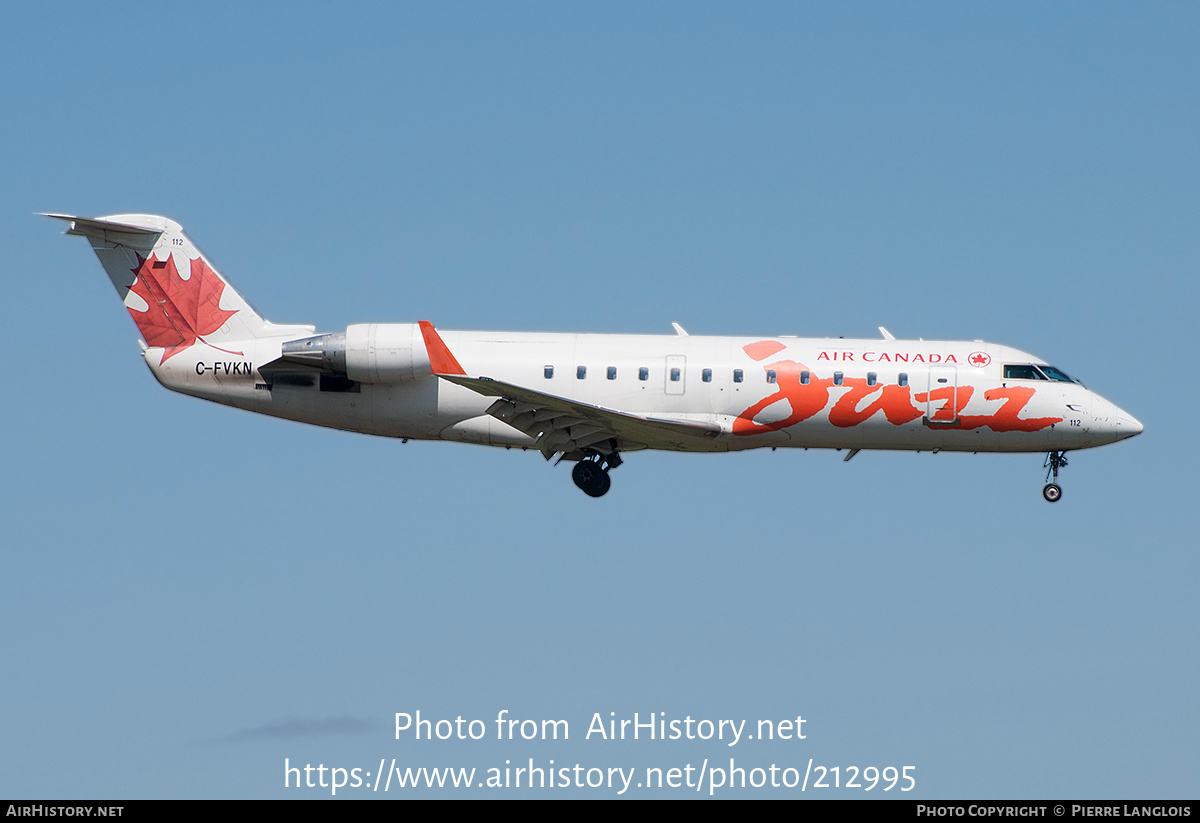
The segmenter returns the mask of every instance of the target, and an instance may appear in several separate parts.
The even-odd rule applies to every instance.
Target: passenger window
[[[607,369],[607,380],[615,380],[617,373],[617,368],[614,366],[609,366]]]
[[[554,374],[554,367],[551,365],[546,365],[544,368],[544,377],[547,379],[552,379]]]
[[[673,382],[679,382],[681,378],[681,371],[679,367],[674,367],[670,369],[670,380]]]
[[[777,374],[775,370],[768,370],[766,374],[767,381],[770,385],[776,383],[777,378]]]
[[[712,368],[706,368],[702,370],[702,382],[711,382],[712,378]]]
[[[803,385],[809,385],[811,376],[810,372],[806,370],[802,370],[800,374],[800,383]]]
[[[877,373],[873,372],[869,372],[867,375],[867,386],[875,386],[877,382]]]
[[[834,376],[834,385],[841,386],[844,382],[844,373],[840,371],[835,371]]]
[[[639,367],[638,377],[640,381],[647,381],[649,377],[649,369],[646,367]]]
[[[582,380],[586,378],[587,368],[586,366],[577,366],[577,379]]]
[[[898,377],[898,386],[904,387],[908,386],[908,373],[900,373]]]
[[[739,369],[735,369],[733,373],[733,380],[735,383],[739,383],[743,382],[743,370]]]

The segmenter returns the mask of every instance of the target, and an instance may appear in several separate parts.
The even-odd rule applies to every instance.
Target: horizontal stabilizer
[[[103,235],[108,232],[130,235],[136,237],[155,238],[166,230],[166,225],[160,228],[132,225],[111,220],[81,218],[70,215],[43,213],[45,216],[70,222],[71,226],[66,233],[70,235],[91,236]]]

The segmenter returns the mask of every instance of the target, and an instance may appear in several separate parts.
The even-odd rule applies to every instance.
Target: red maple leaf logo
[[[988,365],[991,359],[990,356],[982,352],[975,352],[968,357],[968,362],[972,365],[978,367],[984,367]]]
[[[226,285],[200,257],[190,261],[190,277],[186,281],[180,277],[172,254],[164,262],[151,257],[143,259],[138,254],[138,267],[131,270],[137,275],[131,291],[145,301],[149,308],[145,311],[129,310],[148,346],[165,348],[160,363],[191,346],[204,335],[214,333],[237,311],[223,310],[218,306]]]

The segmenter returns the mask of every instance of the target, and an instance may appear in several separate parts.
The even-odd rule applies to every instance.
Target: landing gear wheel
[[[1062,490],[1057,483],[1059,470],[1067,465],[1066,451],[1050,451],[1047,455],[1044,465],[1047,470],[1046,479],[1047,483],[1044,487],[1043,496],[1047,502],[1056,502],[1062,497]]]
[[[601,497],[610,489],[611,480],[607,471],[596,462],[591,460],[583,460],[578,462],[572,471],[572,478],[576,485],[586,494],[592,497]]]

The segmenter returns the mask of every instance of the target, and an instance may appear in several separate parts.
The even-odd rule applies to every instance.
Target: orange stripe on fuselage
[[[829,422],[840,429],[857,426],[881,411],[892,425],[901,426],[919,418],[931,400],[943,402],[928,421],[935,427],[970,430],[985,427],[997,432],[1038,431],[1062,421],[1061,417],[1022,418],[1018,415],[1035,394],[1033,387],[992,388],[982,392],[985,401],[1003,401],[1003,405],[991,414],[979,415],[961,414],[976,392],[974,386],[942,387],[910,395],[911,388],[897,385],[868,385],[865,378],[846,377],[842,384],[846,390],[835,402],[828,415]],[[732,434],[740,436],[753,435],[785,429],[816,416],[826,408],[835,385],[832,377],[820,378],[811,373],[809,383],[800,383],[801,372],[809,369],[802,363],[790,359],[763,364],[764,371],[776,371],[775,391],[740,413],[732,422]],[[791,414],[780,420],[764,423],[755,422],[754,417],[770,406],[783,401],[790,406]],[[765,351],[770,356],[769,346],[764,346],[751,352],[745,347],[752,357]]]
[[[418,321],[421,330],[430,360],[432,370],[434,374],[449,374],[466,375],[465,371],[458,362],[429,321]]]

